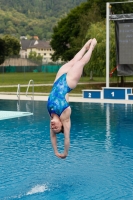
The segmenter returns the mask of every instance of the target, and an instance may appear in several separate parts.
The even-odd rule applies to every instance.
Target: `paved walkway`
[[[87,98],[79,97],[70,96],[69,98],[69,102],[82,102],[97,103],[109,103],[124,104],[133,104],[133,100],[119,100],[103,99],[91,99]],[[17,95],[0,95],[0,99],[7,99],[14,100],[18,100]],[[34,96],[34,100],[37,101],[47,101],[48,97],[49,96]],[[28,97],[24,96],[26,95],[21,95],[20,98],[20,100],[31,100],[30,96]]]

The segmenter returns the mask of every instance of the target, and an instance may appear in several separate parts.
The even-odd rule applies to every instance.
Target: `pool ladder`
[[[32,84],[32,95],[30,97],[31,98],[32,102],[32,111],[34,114],[34,81],[32,80],[30,80],[26,91],[26,97],[29,97],[28,95],[29,89],[29,88]],[[29,111],[30,111],[30,108],[28,104],[29,104],[29,100],[26,104],[26,110]]]
[[[20,84],[18,84],[17,91],[17,95],[19,102],[20,100]]]
[[[31,85],[32,83],[32,96],[30,96],[33,101],[34,99],[34,81],[32,80],[30,80],[26,91],[26,95],[28,98],[28,94],[29,88]]]
[[[32,80],[30,80],[27,87],[26,93],[26,97],[29,97],[28,95],[29,91],[29,87],[31,86],[32,83],[32,95],[30,97],[31,99],[33,103],[33,113],[34,111],[34,81]],[[17,110],[20,111],[20,84],[18,84],[17,91],[18,102],[17,105]]]
[[[20,84],[18,84],[17,91],[18,102],[17,103],[17,110],[20,111]]]
[[[34,81],[32,80],[30,80],[26,91],[26,97],[28,97],[28,94],[29,88],[32,82],[32,94],[31,99],[34,100]],[[20,84],[18,84],[17,91],[17,96],[20,103]]]

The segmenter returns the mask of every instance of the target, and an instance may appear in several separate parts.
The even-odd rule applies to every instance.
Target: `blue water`
[[[70,147],[69,156],[64,161],[55,157],[51,145],[49,135],[49,117],[46,108],[46,102],[34,102],[34,116],[30,116],[0,121],[0,200],[14,200],[18,199],[23,200],[92,200],[133,200],[133,105],[108,104],[84,103],[71,103],[72,111],[71,145]],[[0,100],[0,110],[17,110],[17,101]],[[21,111],[32,111],[33,107],[31,102],[21,101]],[[63,134],[58,134],[58,140],[59,150],[63,151]]]

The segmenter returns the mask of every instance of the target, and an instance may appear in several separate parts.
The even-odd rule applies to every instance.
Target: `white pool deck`
[[[114,103],[119,104],[133,104],[133,100],[119,100],[103,99],[93,99],[85,98],[78,96],[69,96],[69,102],[82,102],[97,103],[109,103],[116,104]],[[18,99],[17,95],[1,94],[0,95],[0,99],[16,100],[18,100]],[[34,101],[47,101],[48,97],[49,96],[41,95],[35,95],[34,97]],[[24,96],[26,95],[21,95],[20,98],[20,100],[31,100],[31,98],[29,97]]]

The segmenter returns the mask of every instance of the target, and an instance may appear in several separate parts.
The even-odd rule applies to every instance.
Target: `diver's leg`
[[[67,63],[62,66],[59,70],[56,76],[56,79],[58,79],[62,74],[67,73],[68,73],[68,72],[75,64],[76,63],[80,60],[81,60],[85,53],[89,48],[91,44],[92,40],[91,38],[90,40],[88,40],[82,48],[74,57],[74,58]]]
[[[72,68],[68,71],[67,78],[67,82],[70,88],[75,88],[82,74],[84,66],[88,63],[91,57],[92,53],[93,50],[97,43],[96,39],[94,38],[92,41],[88,51],[86,53],[82,58],[83,59],[81,59],[74,64]]]

